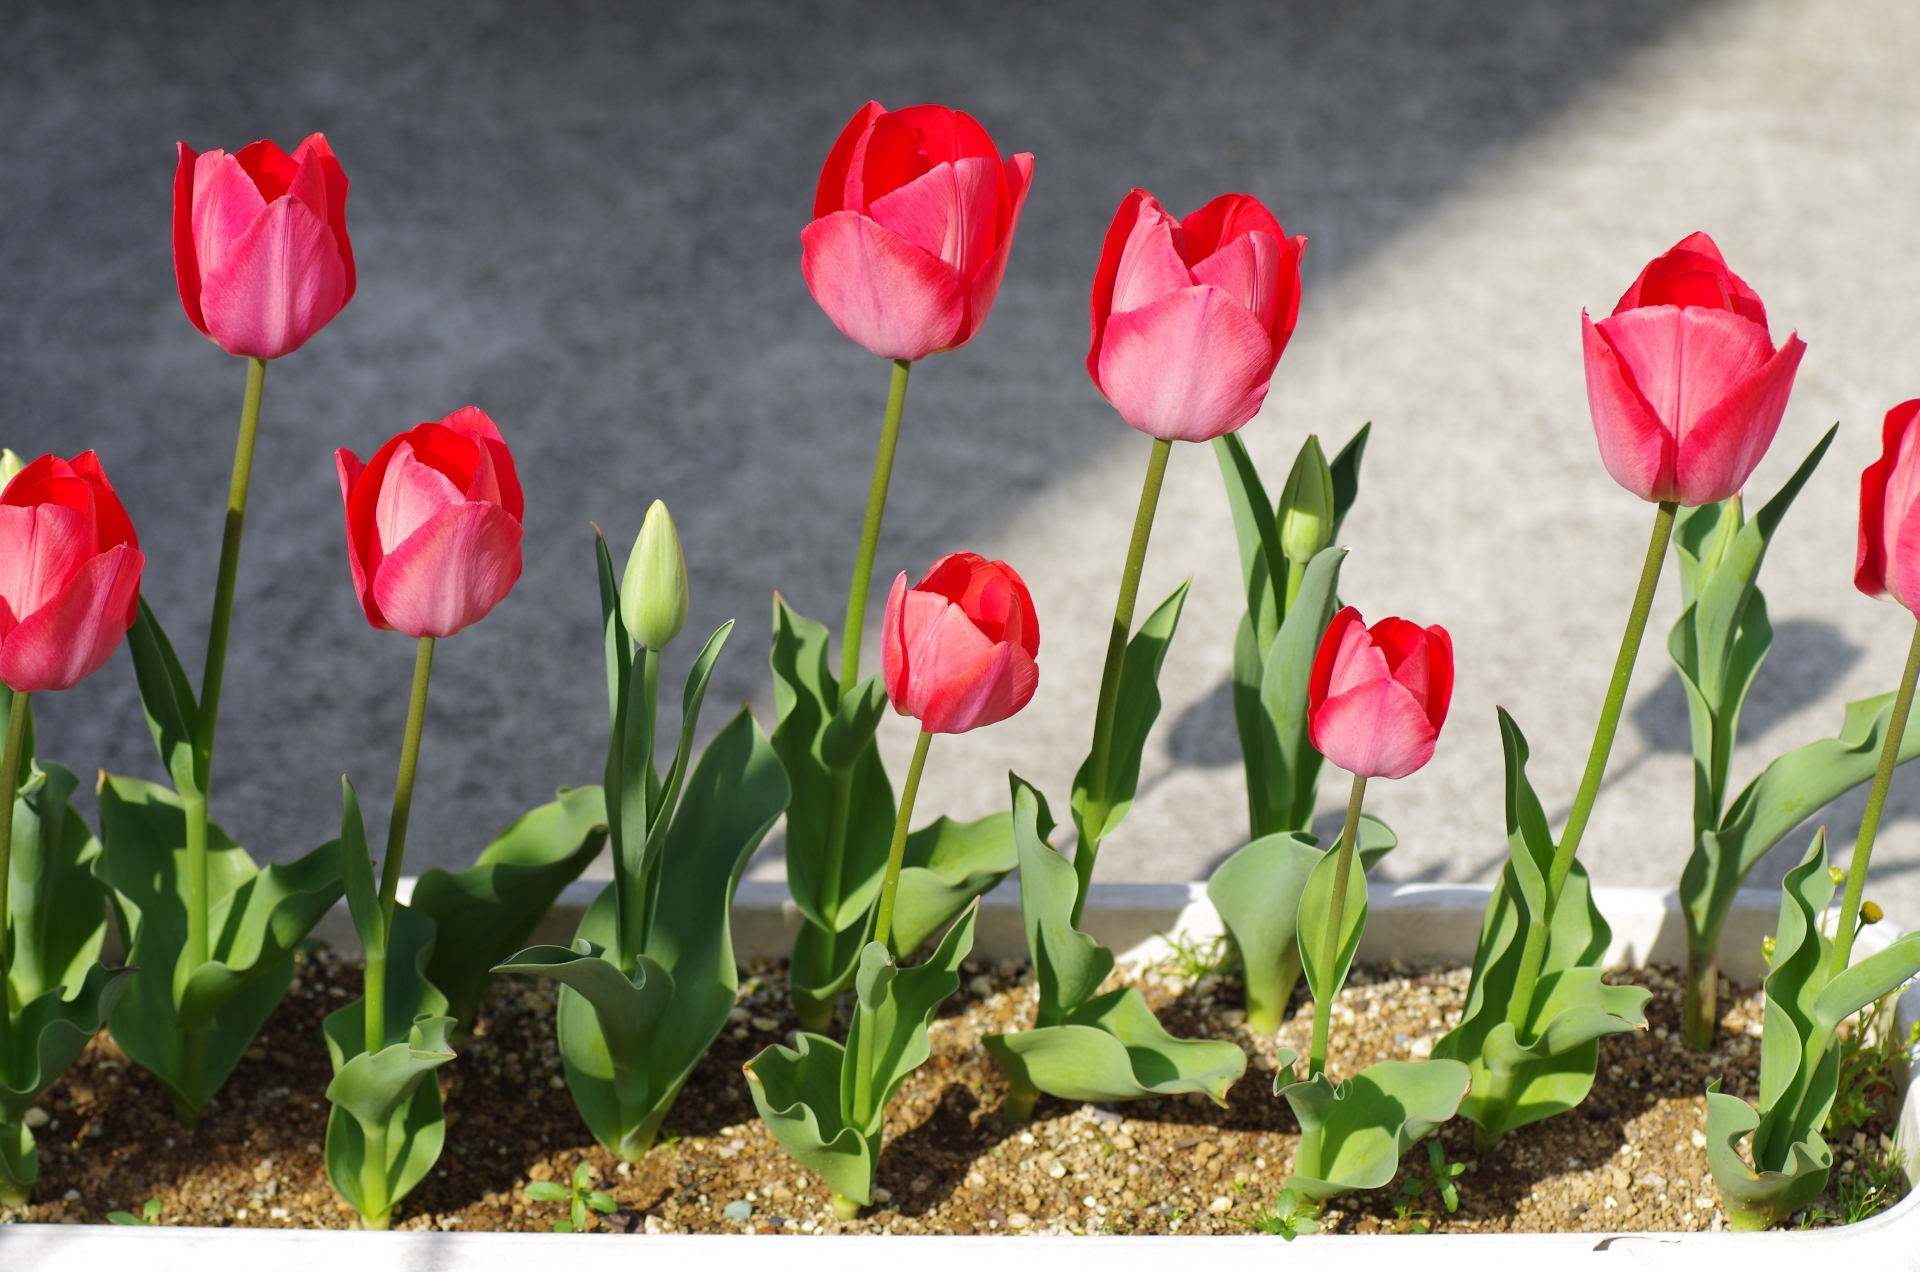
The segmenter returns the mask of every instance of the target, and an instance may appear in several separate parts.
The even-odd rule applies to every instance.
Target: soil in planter
[[[1003,1077],[978,1042],[982,1035],[1032,1023],[1032,994],[1020,963],[969,964],[964,989],[940,1009],[929,1060],[891,1106],[875,1209],[844,1226],[830,1218],[826,1188],[783,1153],[756,1116],[739,1066],[795,1026],[778,967],[746,967],[735,1017],[683,1090],[662,1142],[642,1162],[622,1166],[591,1141],[565,1090],[553,1038],[553,990],[548,982],[505,978],[492,989],[458,1061],[441,1071],[450,1129],[441,1164],[403,1205],[396,1227],[549,1231],[565,1207],[524,1197],[529,1180],[564,1180],[585,1159],[620,1208],[588,1225],[613,1232],[1244,1233],[1254,1230],[1289,1169],[1298,1127],[1270,1086],[1278,1042],[1305,1051],[1314,1005],[1301,999],[1277,1041],[1246,1034],[1238,982],[1226,976],[1124,971],[1114,981],[1138,984],[1175,1036],[1230,1038],[1249,1052],[1251,1067],[1222,1110],[1195,1096],[1096,1108],[1043,1098],[1032,1123],[1002,1126]],[[10,1221],[95,1223],[158,1198],[161,1224],[346,1228],[358,1220],[328,1187],[322,1156],[329,1071],[319,1020],[359,990],[358,962],[323,951],[303,956],[296,984],[194,1133],[175,1123],[163,1088],[125,1059],[104,1032],[42,1101],[41,1172],[33,1206],[3,1214]],[[1321,1218],[1330,1231],[1694,1230],[1720,1227],[1725,1217],[1705,1165],[1703,1088],[1715,1075],[1735,1094],[1757,1094],[1761,1009],[1757,992],[1723,988],[1722,1027],[1712,1054],[1693,1056],[1679,1037],[1680,983],[1669,969],[1643,969],[1612,976],[1653,989],[1649,1030],[1602,1040],[1599,1082],[1580,1109],[1512,1133],[1486,1155],[1471,1151],[1471,1127],[1456,1121],[1441,1132],[1448,1159],[1465,1162],[1458,1213],[1448,1214],[1434,1188],[1408,1198],[1400,1182],[1426,1174],[1426,1149],[1415,1149],[1390,1187],[1337,1200]],[[1347,1074],[1379,1059],[1423,1057],[1459,1013],[1468,980],[1464,968],[1359,965],[1337,1004],[1331,1070]],[[1883,1124],[1836,1143],[1836,1180],[1876,1161]]]

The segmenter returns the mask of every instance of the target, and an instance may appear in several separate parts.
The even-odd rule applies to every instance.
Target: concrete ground
[[[209,148],[325,130],[349,173],[361,292],[330,329],[270,371],[214,789],[215,815],[256,852],[284,859],[335,833],[337,776],[350,772],[375,811],[388,800],[412,658],[404,638],[366,627],[348,585],[331,448],[372,449],[394,431],[473,401],[493,413],[515,448],[528,496],[525,580],[489,620],[441,646],[411,840],[412,865],[464,865],[494,830],[561,784],[596,780],[605,725],[588,519],[624,546],[654,496],[675,508],[694,575],[693,629],[667,660],[676,679],[706,629],[740,619],[710,698],[707,732],[743,699],[771,723],[765,637],[771,591],[837,626],[886,382],[886,366],[840,337],[804,291],[797,250],[819,159],[859,103],[935,100],[975,112],[1007,151],[1032,150],[1038,174],[997,310],[975,343],[916,369],[876,586],[962,546],[1011,560],[1032,584],[1044,630],[1040,695],[1017,720],[936,746],[920,809],[974,816],[1003,806],[1009,766],[1063,798],[1086,744],[1106,627],[1146,450],[1085,379],[1086,291],[1111,208],[1135,184],[1182,212],[1229,188],[1254,192],[1309,240],[1303,316],[1265,412],[1244,434],[1275,489],[1308,430],[1334,443],[1375,422],[1343,591],[1366,612],[1447,624],[1460,656],[1455,710],[1432,766],[1371,796],[1405,842],[1384,870],[1395,878],[1490,879],[1503,858],[1496,701],[1529,730],[1542,799],[1563,814],[1578,776],[1652,515],[1601,469],[1585,411],[1577,316],[1607,310],[1647,258],[1702,228],[1810,348],[1777,443],[1751,488],[1768,495],[1834,419],[1842,434],[1783,531],[1762,578],[1779,634],[1746,715],[1736,783],[1782,750],[1836,730],[1843,702],[1893,687],[1909,619],[1850,589],[1855,488],[1885,408],[1909,395],[1920,303],[1918,10],[1901,0],[1552,0],[888,5],[736,2],[700,4],[9,4],[0,19],[0,441],[26,453],[99,448],[143,533],[148,597],[197,667],[243,369],[192,330],[175,300],[168,244],[173,141]],[[1212,455],[1178,448],[1153,540],[1142,607],[1194,575],[1139,802],[1099,867],[1112,880],[1198,878],[1244,838],[1243,789],[1224,686],[1239,598],[1232,534]],[[1678,591],[1669,568],[1585,858],[1600,882],[1672,885],[1687,852],[1690,769],[1684,701],[1663,650]],[[157,775],[125,655],[80,688],[39,704],[44,751],[75,767]],[[1870,896],[1920,922],[1920,777],[1897,782]],[[1849,843],[1864,800],[1855,795],[1826,814]],[[898,771],[911,727],[891,718],[882,736]],[[777,843],[754,871],[778,876]]]

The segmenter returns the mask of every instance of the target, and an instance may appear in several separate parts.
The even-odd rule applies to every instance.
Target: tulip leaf
[[[1756,1173],[1739,1152],[1738,1144],[1760,1125],[1761,1115],[1745,1099],[1721,1093],[1718,1077],[1707,1087],[1707,1152],[1710,1171],[1727,1209],[1729,1224],[1735,1231],[1760,1231],[1782,1221],[1820,1196],[1828,1180],[1833,1154],[1817,1132],[1791,1144],[1778,1168]]]
[[[331,1103],[324,1157],[334,1188],[374,1227],[385,1227],[394,1205],[407,1196],[439,1159],[446,1134],[438,1082],[427,1080],[432,1071],[455,1058],[447,1034],[456,1022],[445,1013],[446,999],[425,977],[436,935],[433,920],[405,906],[395,906],[386,967],[383,1039],[367,1039],[365,999],[357,999],[325,1017],[322,1030],[335,1075],[325,1093]]]
[[[1390,1061],[1375,1064],[1336,1085],[1323,1073],[1305,1082],[1289,1082],[1297,1054],[1283,1047],[1273,1091],[1286,1099],[1302,1127],[1293,1167],[1283,1187],[1316,1202],[1351,1191],[1380,1188],[1393,1179],[1402,1155],[1456,1113],[1472,1081],[1467,1066],[1454,1060]]]
[[[888,704],[886,691],[879,674],[863,682],[851,693],[844,696],[836,713],[828,723],[821,740],[821,757],[831,771],[848,771],[860,754],[872,744],[880,720]]]
[[[330,841],[293,862],[262,869],[215,824],[209,822],[208,895],[213,939],[209,962],[197,968],[182,968],[187,933],[185,819],[181,798],[161,786],[103,774],[98,792],[103,848],[93,867],[96,877],[109,888],[128,963],[142,968],[111,1015],[115,1043],[172,1090],[181,1108],[194,1116],[223,1082],[292,981],[292,951],[344,892],[339,841]],[[190,1055],[189,1031],[204,1033],[203,1059],[197,1064]]]
[[[1331,537],[1336,540],[1345,517],[1357,500],[1360,470],[1371,428],[1370,421],[1361,426],[1330,463],[1334,492],[1334,517]]]
[[[772,745],[744,707],[709,744],[689,776],[667,832],[658,870],[655,918],[630,976],[605,958],[616,934],[613,888],[604,889],[583,918],[573,952],[549,946],[523,951],[493,970],[549,975],[562,982],[558,1023],[561,1053],[576,1106],[601,1144],[626,1161],[645,1154],[688,1075],[725,1023],[739,985],[730,934],[731,903],[747,861],[786,805],[789,785]]]
[[[90,964],[70,998],[64,986],[55,985],[15,1008],[6,1003],[5,1037],[0,1037],[0,1195],[19,1194],[31,1188],[38,1175],[37,1151],[32,1133],[25,1124],[26,1112],[45,1091],[61,1078],[106,1021],[136,971],[132,968],[109,969],[96,962]]]
[[[1592,1088],[1600,1035],[1641,1027],[1648,990],[1602,984],[1600,969],[1612,933],[1592,899],[1586,869],[1575,860],[1548,921],[1546,880],[1555,848],[1542,807],[1525,773],[1529,750],[1519,727],[1503,709],[1499,714],[1505,759],[1505,802],[1510,859],[1488,904],[1461,1022],[1433,1046],[1433,1057],[1466,1062],[1474,1082],[1459,1111],[1478,1126],[1478,1139],[1486,1144],[1505,1132],[1577,1106]],[[1548,923],[1546,950],[1525,1021],[1507,1020],[1528,931],[1537,923]]]
[[[135,621],[128,633],[128,647],[134,666],[142,704],[161,762],[181,792],[200,790],[202,768],[197,759],[199,708],[192,686],[156,616],[142,595],[138,601]]]
[[[556,800],[524,813],[483,850],[474,866],[457,874],[433,868],[420,875],[409,904],[435,920],[439,931],[427,977],[448,996],[448,1013],[460,1022],[454,1036],[463,1036],[471,1026],[475,1010],[494,977],[490,969],[523,946],[566,886],[573,882],[598,855],[609,834],[601,787],[562,788]]]
[[[776,595],[772,654],[777,721],[771,740],[792,790],[785,823],[788,886],[807,923],[828,933],[841,933],[863,922],[877,896],[891,838],[895,809],[892,787],[870,738],[849,768],[844,841],[836,855],[831,837],[835,774],[826,754],[828,736],[841,711],[841,691],[828,666],[829,635],[825,626],[801,616]],[[850,966],[823,967],[796,956],[793,966],[795,987],[820,990],[851,974]],[[835,742],[851,745],[851,725],[843,725]],[[816,941],[814,954],[832,945]]]
[[[1243,739],[1255,733],[1263,740],[1260,754],[1261,800],[1256,810],[1250,793],[1250,808],[1264,819],[1253,834],[1306,830],[1311,824],[1323,758],[1309,740],[1307,715],[1312,667],[1321,640],[1337,606],[1336,590],[1346,549],[1332,545],[1318,553],[1306,567],[1298,591],[1265,658],[1258,684],[1257,717],[1241,728]],[[1236,698],[1236,703],[1250,697],[1243,689]]]
[[[907,837],[893,916],[892,946],[904,955],[920,947],[960,914],[972,900],[997,886],[1019,862],[1009,813],[999,812],[971,822],[958,822],[943,816]]]
[[[1227,493],[1235,529],[1247,602],[1248,633],[1256,639],[1255,661],[1262,662],[1280,624],[1284,599],[1275,587],[1275,565],[1284,579],[1285,566],[1275,514],[1276,504],[1268,495],[1242,439],[1236,431],[1215,439],[1213,445]]]
[[[1010,775],[1013,807],[1012,826],[1021,872],[1022,915],[1038,990],[1038,1025],[1043,1028],[1064,1023],[1068,1014],[1091,999],[1115,966],[1112,952],[1075,927],[1072,917],[1080,887],[1075,870],[1050,843],[1054,823],[1045,794],[1016,775]]]
[[[1327,934],[1333,925],[1332,900],[1339,881],[1342,854],[1337,847],[1328,849],[1313,865],[1300,898],[1297,920],[1297,942],[1304,974],[1319,1010],[1329,1010],[1345,981],[1364,929],[1368,906],[1365,864],[1357,851],[1347,857],[1347,886],[1340,915],[1338,939],[1330,953]]]
[[[91,872],[101,848],[82,817],[70,804],[79,779],[63,765],[39,763],[34,753],[32,710],[29,704],[19,769],[20,779],[14,807],[7,914],[0,917],[12,934],[6,976],[11,1003],[25,1003],[52,989],[76,992],[99,957],[106,931],[105,894]],[[10,710],[12,693],[0,685],[0,711]]]
[[[1129,812],[1137,788],[1140,765],[1148,736],[1162,705],[1157,683],[1166,652],[1174,635],[1191,582],[1189,578],[1159,605],[1128,641],[1123,663],[1103,789],[1095,790],[1094,758],[1089,756],[1075,776],[1070,806],[1082,845],[1078,857],[1090,872],[1097,846],[1115,830]]]
[[[1296,832],[1265,836],[1237,850],[1216,868],[1207,885],[1208,896],[1238,950],[1243,971],[1248,1029],[1269,1035],[1277,1030],[1302,968],[1296,935],[1301,897],[1311,872],[1326,854],[1312,835]],[[1368,871],[1398,842],[1385,823],[1368,814],[1361,815],[1359,857]]]
[[[930,1055],[929,1024],[939,1005],[959,988],[958,967],[971,951],[977,907],[972,907],[952,926],[925,964],[899,969],[883,944],[872,941],[860,951],[857,1002],[846,1047],[814,1033],[796,1032],[792,1047],[773,1045],[745,1065],[749,1088],[760,1115],[783,1148],[804,1167],[822,1176],[837,1195],[864,1206],[872,1202],[872,1178],[880,1155],[885,1109],[901,1085]],[[862,1055],[871,1057],[864,1073],[858,1067]]]

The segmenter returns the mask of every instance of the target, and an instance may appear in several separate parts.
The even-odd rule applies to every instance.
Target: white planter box
[[[1423,1272],[1517,1268],[1553,1272],[1561,1259],[1599,1268],[1643,1266],[1820,1272],[1841,1262],[1862,1272],[1920,1269],[1920,1191],[1857,1226],[1806,1232],[1309,1236],[1287,1244],[1268,1236],[1061,1237],[785,1237],[776,1252],[740,1248],[745,1237],[714,1235],[622,1237],[511,1233],[373,1233],[256,1229],[128,1228],[76,1225],[0,1225],[0,1272],[259,1272],[526,1272],[549,1267],[574,1272],[633,1272],[637,1268],[733,1266],[732,1260],[776,1261],[783,1272],[844,1272],[885,1259],[892,1267],[1055,1271],[1062,1241],[1074,1242],[1070,1257],[1108,1272],[1160,1272],[1197,1266],[1216,1272],[1282,1268],[1403,1270],[1413,1260]],[[1374,884],[1361,959],[1471,958],[1490,889],[1474,885]],[[1083,928],[1130,960],[1151,960],[1164,953],[1166,932],[1206,938],[1222,930],[1201,884],[1094,884],[1085,912]],[[1598,888],[1594,899],[1615,930],[1609,964],[1684,963],[1684,932],[1675,895],[1648,888]],[[782,883],[744,883],[733,913],[737,956],[778,958],[788,952],[800,918]],[[1779,912],[1776,892],[1741,892],[1722,934],[1722,970],[1733,979],[1752,982],[1765,970],[1759,946]],[[1025,956],[1016,882],[1011,880],[985,898],[975,948],[985,958]],[[585,881],[568,888],[536,939],[565,941],[602,882]],[[1911,1163],[1920,1144],[1920,1098],[1908,1092],[1896,1136]],[[347,948],[356,944],[342,905],[317,927],[316,936]],[[1883,948],[1903,930],[1883,922],[1862,932],[1856,948],[1861,956]],[[1920,986],[1902,997],[1898,1028],[1920,1019]]]

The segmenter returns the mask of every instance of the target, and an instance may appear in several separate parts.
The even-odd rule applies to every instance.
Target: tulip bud
[[[670,514],[664,502],[657,500],[650,507],[630,555],[622,585],[622,615],[631,637],[646,649],[661,651],[683,629],[689,613],[688,583],[683,550]]]
[[[4,488],[26,465],[12,449],[0,448],[0,488]]]
[[[1310,435],[1297,456],[1286,482],[1278,509],[1279,530],[1283,554],[1292,562],[1305,563],[1331,542],[1335,500],[1331,471],[1317,437]]]

